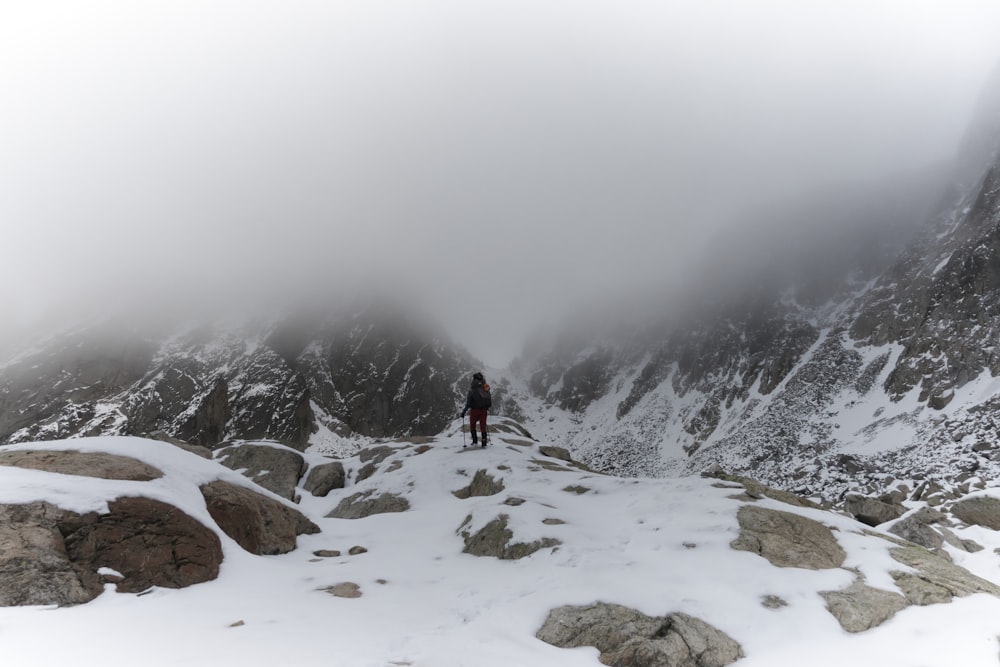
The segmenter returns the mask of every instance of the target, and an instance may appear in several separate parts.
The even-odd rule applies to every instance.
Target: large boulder
[[[600,663],[620,667],[724,667],[745,656],[737,641],[705,622],[686,614],[676,613],[661,617],[649,617],[633,609],[614,604],[598,603],[587,606],[564,606],[552,610],[536,635],[538,639],[562,648],[593,646],[600,652]]]
[[[286,553],[296,548],[298,535],[318,533],[320,529],[300,512],[280,502],[249,489],[222,481],[215,481],[201,487],[209,513],[223,531],[248,552],[260,555],[272,555]]]
[[[133,458],[101,452],[83,452],[72,450],[10,450],[0,452],[0,465],[13,466],[55,473],[94,477],[113,480],[150,481],[162,477],[162,472],[152,466]]]
[[[346,481],[346,473],[342,462],[337,461],[314,466],[310,469],[303,487],[308,492],[317,497],[326,497],[331,490],[344,488]]]
[[[298,452],[282,447],[277,447],[261,444],[244,444],[224,448],[217,453],[217,457],[223,465],[240,472],[259,485],[286,499],[294,500],[296,487],[306,468],[305,460]]]
[[[479,469],[475,474],[469,485],[452,493],[459,499],[466,499],[473,497],[491,496],[502,492],[505,488],[502,478],[498,479],[493,477],[485,469]]]
[[[830,528],[816,521],[796,514],[743,504],[737,515],[741,531],[739,537],[730,544],[733,549],[749,551],[760,555],[778,567],[794,567],[810,569],[823,569],[841,567],[846,559],[846,553],[837,541]]]
[[[825,591],[820,593],[826,602],[827,609],[837,620],[845,631],[852,633],[862,632],[878,626],[909,605],[907,599],[901,594],[869,586],[857,580],[848,588],[838,591]]]
[[[948,522],[947,517],[941,512],[930,507],[925,507],[897,521],[889,528],[888,532],[947,557],[947,551],[943,550],[946,543],[956,548],[971,552],[983,548],[973,541],[961,539],[946,527]]]
[[[562,542],[553,538],[544,538],[529,542],[513,542],[514,535],[508,526],[510,517],[505,514],[501,514],[474,533],[465,528],[471,520],[469,516],[459,529],[459,534],[464,538],[465,546],[462,552],[477,556],[495,557],[504,560],[517,560],[528,556],[542,549],[558,546]]]
[[[70,562],[58,524],[69,513],[44,501],[20,505],[0,505],[0,606],[33,605],[72,605],[89,601],[101,592],[101,588],[86,584],[80,578]]]
[[[911,604],[924,605],[949,602],[955,597],[962,597],[976,593],[986,593],[1000,597],[1000,587],[919,546],[903,544],[890,550],[893,559],[911,569],[907,571],[895,571],[891,573],[895,582]]]
[[[950,509],[953,516],[967,524],[981,526],[995,530],[1000,530],[1000,498],[985,496],[978,496],[960,500],[952,505]]]
[[[889,572],[899,591],[891,591],[869,587],[860,579],[844,590],[821,592],[829,611],[847,632],[861,632],[880,625],[907,606],[949,603],[955,598],[977,593],[983,593],[1000,596],[1000,587],[973,574],[925,548],[883,536],[869,535],[874,538],[887,540],[895,544],[888,552],[895,561],[907,567],[907,570],[894,570]]]
[[[846,511],[859,521],[873,527],[900,518],[906,511],[905,507],[878,499],[856,494],[849,494],[845,499],[844,507]]]
[[[334,510],[327,514],[327,518],[352,519],[362,519],[376,514],[404,512],[410,509],[409,501],[404,497],[389,493],[375,495],[375,491],[367,491],[354,494],[342,500]]]
[[[66,553],[83,584],[93,591],[101,586],[99,567],[110,567],[124,577],[117,585],[120,592],[139,592],[153,586],[180,588],[215,579],[223,556],[219,538],[214,532],[176,507],[160,501],[141,497],[125,497],[109,502],[109,513],[68,514],[59,521],[59,530],[63,537]]]

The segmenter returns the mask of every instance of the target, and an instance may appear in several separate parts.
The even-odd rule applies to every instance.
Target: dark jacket
[[[465,409],[467,411],[471,409],[487,409],[491,407],[491,399],[488,386],[484,382],[476,380],[473,383],[467,395],[467,399]],[[479,389],[486,387],[486,397],[484,400],[480,395]]]

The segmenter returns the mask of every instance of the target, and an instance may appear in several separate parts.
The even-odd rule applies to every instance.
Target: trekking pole
[[[460,425],[460,429],[462,433],[463,437],[463,448],[467,447],[466,446],[466,440],[464,426],[464,415],[463,417]]]

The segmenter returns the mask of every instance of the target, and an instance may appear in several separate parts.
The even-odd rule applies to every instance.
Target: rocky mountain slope
[[[300,449],[312,444],[336,448],[343,438],[436,434],[456,415],[474,360],[444,336],[390,309],[368,305],[354,309],[322,310],[322,315],[271,317],[268,321],[246,319],[178,327],[145,326],[134,319],[105,321],[56,336],[0,368],[0,444],[91,435],[141,435],[160,433],[198,445],[213,446],[232,438],[270,438]]]
[[[519,378],[515,393],[524,405],[529,427],[570,448],[591,466],[631,476],[698,472],[716,463],[786,488],[836,499],[852,488],[883,493],[899,480],[935,479],[952,484],[1000,473],[1000,434],[992,415],[998,399],[1000,362],[996,347],[1000,332],[1000,160],[994,150],[988,165],[898,251],[877,261],[870,252],[862,262],[845,261],[834,281],[824,268],[813,281],[807,271],[788,281],[774,275],[689,309],[681,322],[634,318],[630,335],[582,336],[576,324],[550,347],[520,360],[514,367]]]
[[[995,665],[1000,589],[996,582],[1000,500],[981,490],[932,510],[922,501],[902,501],[895,516],[874,528],[791,495],[725,473],[674,479],[625,479],[596,473],[573,461],[565,450],[535,441],[519,423],[497,419],[493,446],[465,450],[456,423],[439,437],[387,442],[338,460],[268,442],[245,442],[203,457],[161,442],[134,438],[100,437],[11,445],[0,451],[0,614],[6,659],[22,666],[62,664],[133,664],[138,650],[149,666],[210,662],[215,665],[302,664],[335,660],[344,665],[491,666],[687,665],[692,667],[872,664],[901,667],[917,664]],[[254,469],[289,469],[277,460],[298,460],[294,473],[281,482]],[[899,538],[910,534],[919,539],[938,537],[927,548]],[[156,555],[156,568],[136,562],[135,554]],[[266,486],[258,487],[226,467],[240,469]],[[145,549],[120,547],[146,539]]]

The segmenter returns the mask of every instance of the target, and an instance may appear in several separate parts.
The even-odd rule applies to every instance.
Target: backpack
[[[487,409],[491,407],[492,402],[489,384],[484,384],[480,385],[474,385],[471,390],[472,398],[471,403],[473,409]]]

